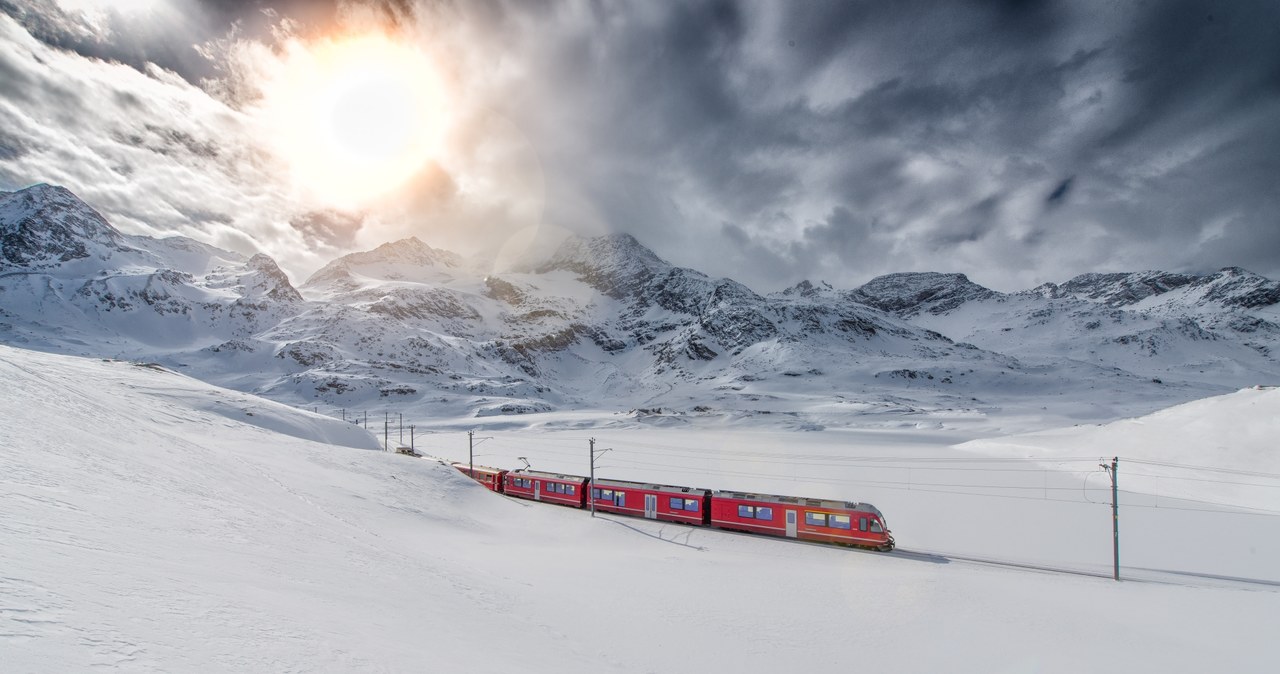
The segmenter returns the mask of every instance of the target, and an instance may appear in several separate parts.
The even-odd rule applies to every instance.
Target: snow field
[[[1280,654],[1274,639],[1280,603],[1278,586],[1161,574],[1129,582],[966,561],[951,553],[944,529],[970,521],[1000,523],[990,541],[969,544],[999,562],[1032,527],[1015,525],[1032,508],[1095,507],[857,486],[816,481],[802,466],[794,478],[763,478],[770,456],[738,475],[687,472],[704,484],[732,478],[740,488],[825,490],[880,505],[904,548],[937,551],[882,555],[581,512],[493,495],[440,463],[353,448],[377,444],[356,427],[134,364],[60,357],[0,347],[0,409],[11,422],[0,427],[0,654],[5,672],[120,671],[478,672],[841,671],[868,668],[913,672],[1270,671]],[[610,471],[636,470],[640,446],[713,446],[720,454],[694,468],[734,467],[731,453],[785,445],[806,455],[848,450],[852,434],[651,431],[631,438],[608,431]],[[537,463],[570,462],[578,434],[527,431],[517,435]],[[945,451],[953,437],[883,433],[876,451],[923,457]],[[487,431],[484,462],[507,465],[502,454],[517,446]],[[1237,535],[1267,535],[1255,518],[1225,520]],[[1048,550],[1042,554],[1062,567],[1079,562]],[[425,445],[452,449],[443,433]],[[956,513],[956,498],[972,505]]]

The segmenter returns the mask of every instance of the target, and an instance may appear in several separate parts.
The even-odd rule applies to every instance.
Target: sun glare
[[[406,182],[438,151],[445,113],[431,62],[422,51],[380,35],[295,45],[288,52],[283,66],[263,92],[276,151],[288,162],[295,184],[336,205],[353,206],[370,200]]]

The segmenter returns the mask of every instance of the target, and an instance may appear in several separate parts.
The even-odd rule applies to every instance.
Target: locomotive
[[[895,547],[895,541],[882,513],[874,505],[821,499],[717,490],[598,478],[593,481],[587,477],[523,469],[509,470],[455,463],[454,467],[492,491],[509,496],[576,508],[719,529],[890,551]]]

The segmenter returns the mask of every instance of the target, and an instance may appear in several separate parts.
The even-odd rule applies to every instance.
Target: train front
[[[884,516],[878,509],[868,504],[860,504],[867,507],[873,515],[870,520],[868,533],[872,535],[878,542],[876,549],[886,552],[893,550],[896,544],[895,540]]]

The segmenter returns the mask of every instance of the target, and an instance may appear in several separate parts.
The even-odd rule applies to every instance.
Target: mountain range
[[[1012,294],[984,288],[961,274],[891,273],[848,291],[810,280],[764,296],[737,282],[669,264],[628,234],[566,239],[554,253],[514,271],[498,271],[411,237],[333,260],[296,288],[271,257],[233,253],[183,237],[125,236],[64,187],[38,185],[0,196],[0,342],[46,351],[155,362],[218,384],[325,411],[392,409],[419,417],[466,418],[536,413],[554,425],[583,410],[611,413],[619,423],[711,423],[748,418],[788,428],[813,429],[835,424],[974,423],[999,415],[1095,421],[1142,413],[1180,402],[1280,379],[1280,283],[1236,267],[1205,274],[1157,272],[1090,274]]]

